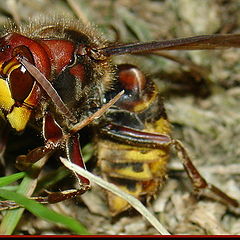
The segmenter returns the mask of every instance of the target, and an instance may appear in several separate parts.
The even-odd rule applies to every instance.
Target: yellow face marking
[[[10,90],[8,84],[5,80],[1,79],[0,80],[0,108],[7,110],[7,111],[11,109],[10,108],[14,105],[15,101],[12,99]]]
[[[31,113],[31,109],[27,108],[24,106],[20,107],[14,107],[11,113],[7,114],[7,118],[12,127],[13,128],[17,130],[15,131],[21,131],[25,128],[27,123],[29,120]],[[15,103],[14,98],[13,100],[11,94],[7,81],[0,79],[0,108],[1,108],[7,111],[10,111],[12,107]],[[29,98],[30,97],[28,97],[26,100]]]
[[[2,79],[0,79],[0,108],[2,108],[8,111],[9,111],[14,104],[15,102],[13,98],[12,97],[8,82],[6,80]],[[4,74],[9,74],[14,70],[20,67],[21,66],[20,64],[16,64],[16,62],[12,61],[11,61],[5,66],[4,66],[3,70],[2,70]],[[2,68],[2,64],[0,64],[0,68]]]
[[[5,67],[4,65],[3,72],[4,74],[8,74],[12,72],[14,70],[20,67],[22,65],[20,64],[16,64],[16,62],[14,61],[10,61]]]
[[[15,131],[21,131],[25,129],[26,125],[28,122],[31,114],[31,110],[24,107],[14,107],[13,111],[7,115],[7,118],[12,127],[13,128],[17,130]]]

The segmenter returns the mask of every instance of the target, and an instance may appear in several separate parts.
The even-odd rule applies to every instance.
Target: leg
[[[46,143],[44,146],[34,149],[29,153],[27,155],[19,156],[17,160],[17,164],[20,169],[25,169],[41,159],[46,154],[51,154],[57,148],[61,146],[63,142],[66,142],[66,151],[68,159],[81,167],[85,167],[81,152],[80,145],[77,132],[85,126],[92,122],[95,119],[102,115],[121,97],[124,92],[122,91],[116,96],[91,116],[73,127],[70,131],[71,136],[69,135],[64,135],[61,128],[53,118],[50,113],[46,113],[43,120],[43,133]],[[76,175],[80,185],[80,188],[61,192],[48,192],[48,197],[40,197],[32,198],[41,203],[54,203],[68,199],[84,193],[90,188],[89,180],[79,175]],[[20,206],[12,201],[0,201],[0,210],[17,208]]]
[[[211,184],[207,183],[207,182],[201,175],[193,164],[191,160],[187,151],[179,140],[172,140],[172,146],[176,149],[178,156],[181,160],[186,171],[191,181],[194,188],[195,192],[199,194],[203,194],[209,191],[214,194],[214,196],[218,198],[218,200],[223,201],[223,202],[231,205],[234,207],[239,207],[239,203],[234,199],[230,197],[215,186]]]
[[[89,180],[77,174],[75,175],[78,181],[79,185],[79,189],[72,189],[64,191],[58,192],[48,192],[47,190],[48,195],[46,201],[46,203],[55,203],[68,199],[73,198],[84,193],[88,190],[90,189],[90,184]],[[78,134],[74,134],[74,135],[68,138],[66,142],[66,148],[67,156],[68,160],[76,164],[81,167],[85,168],[86,169],[83,159],[81,151],[80,144],[78,137]],[[44,198],[39,198],[40,202]],[[37,200],[38,202],[38,199],[34,199]]]
[[[85,168],[85,166],[82,155],[81,151],[80,144],[78,137],[79,137],[77,133],[67,137],[63,134],[62,130],[49,113],[47,113],[44,119],[43,129],[44,137],[46,141],[46,145],[44,146],[45,150],[50,151],[54,150],[60,146],[64,142],[66,142],[66,152],[68,160],[76,164],[81,167]],[[48,193],[48,197],[44,197],[34,198],[34,199],[42,203],[56,203],[68,199],[73,198],[84,193],[90,188],[90,184],[89,180],[79,175],[75,175],[79,183],[79,189],[72,189],[64,191],[58,192],[53,192],[45,191]],[[32,150],[35,151],[37,150]]]
[[[43,133],[45,141],[45,145],[40,147],[35,148],[26,155],[21,155],[17,157],[16,161],[16,165],[18,169],[23,171],[39,160],[47,154],[51,154],[56,150],[54,149],[58,148],[63,140],[63,133],[61,128],[53,118],[50,113],[47,112],[44,117],[43,120]]]
[[[68,160],[80,166],[85,168],[81,152],[78,134],[75,133],[74,135],[66,137],[63,133],[61,128],[53,118],[50,113],[46,113],[44,117],[43,126],[43,133],[45,140],[45,145],[34,149],[26,155],[22,155],[18,157],[16,163],[19,169],[24,170],[29,167],[33,164],[38,161],[47,154],[51,154],[65,142],[66,144],[66,151]],[[80,185],[79,189],[73,189],[67,190],[60,192],[53,192],[45,191],[48,195],[45,197],[33,197],[32,199],[44,204],[49,203],[55,203],[69,199],[75,197],[84,193],[90,188],[89,184],[89,180],[78,175],[76,175]],[[21,207],[13,201],[0,201],[0,210],[11,209]]]
[[[79,134],[74,134],[74,135],[68,138],[66,144],[67,157],[69,161],[70,161],[85,169],[87,169],[86,168],[82,155],[81,148],[79,140]],[[80,186],[89,186],[90,183],[89,180],[79,175],[76,175],[77,178]]]
[[[126,126],[121,126],[113,124],[110,124],[101,129],[101,133],[105,135],[109,138],[115,139],[120,142],[128,142],[128,144],[138,146],[144,146],[154,148],[158,148],[162,146],[166,146],[167,145],[172,146],[176,149],[178,156],[181,160],[188,175],[193,185],[195,191],[199,194],[206,194],[207,191],[213,194],[215,198],[225,203],[234,207],[239,207],[238,201],[230,197],[214,185],[208,183],[201,175],[193,164],[190,157],[188,153],[182,144],[179,140],[175,140],[166,135],[156,134],[144,132],[125,127]]]

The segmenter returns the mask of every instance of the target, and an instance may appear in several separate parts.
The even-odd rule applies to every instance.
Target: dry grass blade
[[[91,181],[109,191],[119,196],[128,202],[133,207],[153,225],[160,234],[165,235],[170,235],[170,234],[162,225],[152,214],[140,201],[131,195],[128,194],[119,189],[118,187],[113,184],[110,183],[97,176],[96,176],[80,167],[70,162],[67,159],[61,158],[60,159],[65,166],[78,174],[87,178]]]

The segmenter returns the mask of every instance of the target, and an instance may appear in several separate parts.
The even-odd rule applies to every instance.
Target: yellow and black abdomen
[[[157,89],[153,82],[147,81],[139,69],[131,65],[121,65],[118,72],[119,78],[114,91],[125,89],[125,94],[122,98],[116,105],[116,109],[111,109],[107,115],[109,126],[103,127],[97,139],[97,147],[98,161],[103,177],[108,181],[113,183],[126,192],[140,199],[144,196],[149,197],[153,196],[164,182],[166,175],[166,165],[169,157],[168,144],[156,147],[154,147],[154,143],[143,143],[141,139],[137,135],[143,136],[143,141],[148,141],[143,133],[165,134],[169,134],[170,128],[164,109],[162,102]],[[111,213],[115,215],[125,210],[130,207],[128,203],[120,197],[108,192],[108,200]]]

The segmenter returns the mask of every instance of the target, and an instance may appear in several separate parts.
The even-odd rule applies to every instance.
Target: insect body
[[[115,82],[114,90],[106,93],[107,97],[114,95],[120,90],[125,90],[125,94],[122,97],[116,104],[116,109],[110,109],[106,116],[111,121],[109,129],[101,129],[98,139],[97,150],[100,167],[104,175],[107,180],[116,184],[124,190],[138,198],[142,195],[153,195],[164,182],[166,174],[166,165],[168,157],[169,146],[163,146],[157,149],[152,148],[151,144],[148,146],[137,143],[128,142],[127,135],[125,140],[116,139],[114,136],[106,136],[105,130],[116,134],[122,134],[114,131],[124,132],[125,128],[119,126],[126,126],[130,128],[151,133],[169,134],[170,128],[161,98],[155,85],[148,79],[146,79],[142,72],[137,67],[127,64],[123,64],[118,67],[118,81]],[[118,213],[129,207],[128,203],[115,195],[108,193],[110,209],[113,214]],[[140,134],[144,136],[144,132]]]
[[[68,158],[83,165],[79,147],[78,132],[67,137],[73,125],[92,114],[92,112],[101,107],[103,103],[103,93],[108,89],[113,70],[110,64],[105,61],[93,61],[90,57],[82,55],[83,47],[91,46],[98,47],[101,41],[101,46],[105,46],[101,40],[87,34],[77,31],[74,27],[68,28],[58,24],[54,27],[48,24],[39,29],[33,27],[27,35],[31,34],[31,38],[25,36],[24,31],[7,33],[1,40],[1,65],[0,72],[2,77],[1,82],[1,88],[0,101],[1,108],[12,127],[17,131],[23,131],[30,120],[43,122],[43,136],[45,140],[45,146],[35,149],[25,156],[20,156],[17,161],[18,166],[23,169],[37,161],[47,153],[52,151],[56,148],[66,146]],[[84,184],[88,187],[89,180],[82,178]],[[25,67],[20,61],[25,62]]]
[[[211,49],[229,47],[240,47],[239,35],[210,35],[164,41],[118,45],[109,45],[84,28],[72,23],[60,23],[48,22],[28,28],[22,28],[18,31],[12,30],[0,39],[0,88],[0,106],[12,128],[21,133],[29,122],[37,123],[42,121],[42,129],[45,145],[34,149],[26,155],[18,157],[17,162],[20,168],[24,168],[37,161],[46,154],[54,151],[59,148],[64,148],[67,158],[80,166],[85,168],[81,153],[79,139],[80,130],[87,125],[93,129],[95,134],[93,140],[96,144],[96,154],[103,177],[128,192],[137,197],[154,195],[163,183],[166,176],[166,166],[170,147],[175,147],[195,188],[209,190],[226,202],[238,207],[238,202],[229,197],[214,186],[207,183],[198,172],[192,163],[185,149],[179,141],[173,139],[169,136],[170,128],[161,98],[154,83],[145,77],[141,70],[132,65],[126,64],[115,66],[111,63],[111,56],[132,53],[142,53],[165,49]],[[77,175],[80,183],[79,189],[57,193],[50,193],[46,201],[52,203],[60,201],[83,193],[89,189],[89,180]],[[129,207],[127,202],[109,193],[108,198],[112,214],[118,214]]]

